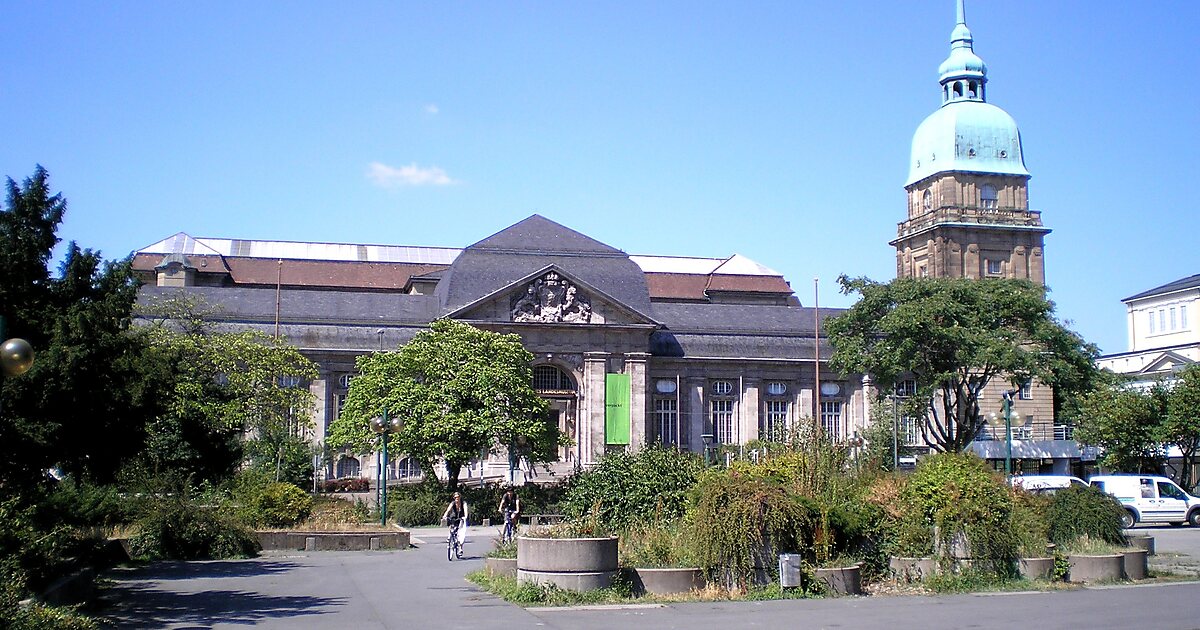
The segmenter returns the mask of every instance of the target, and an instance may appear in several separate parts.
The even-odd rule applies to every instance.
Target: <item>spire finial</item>
[[[966,24],[965,15],[965,0],[957,0],[957,19],[956,23],[964,25]]]

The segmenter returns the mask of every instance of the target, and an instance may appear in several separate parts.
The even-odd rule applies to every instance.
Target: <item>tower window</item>
[[[980,191],[980,203],[982,208],[989,209],[994,209],[998,207],[998,195],[995,186],[988,184],[982,184]]]
[[[931,210],[933,204],[932,199],[932,195],[930,190],[925,190],[922,197],[922,204],[925,211],[927,212]]]
[[[998,276],[1002,274],[1002,265],[1000,260],[987,259],[986,266],[987,274],[993,276]]]
[[[961,82],[955,82],[954,87],[954,97],[962,97],[963,93],[963,86]]]
[[[977,89],[975,81],[970,81],[968,89],[968,98],[975,98],[977,93]]]

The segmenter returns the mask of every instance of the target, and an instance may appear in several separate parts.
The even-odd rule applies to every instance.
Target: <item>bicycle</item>
[[[447,541],[447,555],[448,561],[453,561],[455,558],[462,559],[463,555],[463,546],[459,534],[460,528],[464,523],[465,519],[457,519],[450,523],[450,529]]]
[[[516,516],[517,516],[516,512],[511,510],[504,510],[504,528],[501,540],[506,543],[512,541],[517,528]]]

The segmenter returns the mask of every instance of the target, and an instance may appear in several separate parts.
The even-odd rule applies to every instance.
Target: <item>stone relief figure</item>
[[[554,272],[550,272],[541,278],[535,280],[526,286],[526,291],[512,302],[511,315],[513,322],[536,322],[555,323],[559,322],[582,323],[590,323],[592,312],[589,299],[578,291],[578,288]]]

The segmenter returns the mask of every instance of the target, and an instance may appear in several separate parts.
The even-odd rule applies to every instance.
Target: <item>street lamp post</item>
[[[382,464],[380,478],[379,500],[381,516],[381,525],[386,527],[387,515],[387,476],[388,464],[387,445],[390,435],[400,431],[402,424],[400,418],[389,419],[388,411],[385,407],[381,417],[375,417],[370,420],[370,429],[380,435],[382,443]]]
[[[509,485],[516,485],[516,471],[519,467],[520,463],[520,459],[528,442],[528,438],[524,435],[517,435],[509,445]],[[522,479],[522,486],[525,480]]]
[[[30,344],[23,339],[14,338],[5,340],[0,348],[0,365],[5,376],[19,376],[27,371],[32,367],[34,360],[34,353]],[[4,317],[0,315],[0,339],[4,339],[6,332],[6,322]]]
[[[703,446],[704,461],[706,466],[712,466],[710,459],[713,445],[716,437],[710,433],[706,433],[701,435]]]
[[[1005,464],[1005,471],[1007,476],[1011,478],[1013,472],[1012,467],[1012,436],[1011,417],[1013,412],[1012,403],[1012,397],[1013,391],[1006,391],[1002,393],[1002,413],[1005,430],[1006,451]],[[994,411],[990,416],[990,424],[994,427],[998,427],[1000,421],[1000,417]]]

